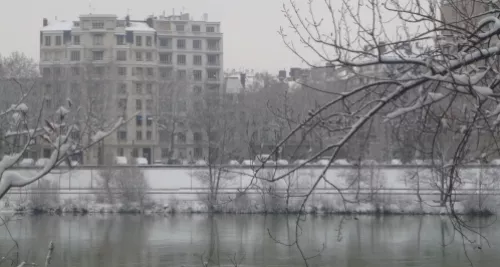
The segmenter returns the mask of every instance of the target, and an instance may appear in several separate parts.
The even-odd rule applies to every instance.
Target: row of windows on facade
[[[105,25],[104,21],[92,21],[92,29],[104,29]],[[187,31],[186,24],[180,23],[175,23],[175,30],[179,32],[183,32]],[[191,24],[191,32],[201,32],[202,26],[197,24],[193,24],[192,26]],[[205,27],[205,31],[210,33],[214,33],[217,27],[213,26],[207,25]],[[116,23],[116,27],[125,27],[126,25],[126,21],[124,20],[117,20]],[[80,27],[80,21],[74,21],[72,26],[79,27]],[[114,26],[114,24],[112,28],[116,28]]]
[[[131,72],[132,76],[142,76],[146,75],[150,77],[155,77],[155,68],[151,67],[132,67]],[[64,68],[58,67],[48,68],[50,67],[44,67],[42,71],[43,78],[50,78],[52,75],[52,71],[54,77],[63,77],[65,73],[64,72]],[[219,75],[220,71],[216,69],[206,69],[206,76],[208,80],[219,80]],[[173,69],[169,68],[159,68],[160,78],[170,79],[174,77],[172,77]],[[100,76],[102,77],[106,76],[106,67],[102,66],[96,66],[92,68],[92,75]],[[202,81],[203,75],[204,70],[192,70],[191,72],[193,81]],[[178,69],[180,70],[176,70],[176,78],[182,80],[188,79],[187,70]],[[128,76],[128,67],[117,67],[116,70],[118,76]],[[71,67],[71,76],[80,76],[81,72],[81,67]]]
[[[140,62],[144,61],[148,62],[152,62],[157,60],[152,52],[134,52],[135,60]],[[59,61],[63,59],[63,51],[56,51],[54,52],[44,52],[43,60],[50,60]],[[164,64],[173,64],[173,57],[172,53],[160,53],[158,57],[159,63]],[[210,54],[206,55],[206,59],[207,65],[220,65],[220,55],[215,55]],[[105,56],[105,51],[92,51],[92,60],[97,61],[104,60]],[[115,59],[118,61],[127,61],[128,56],[128,51],[116,51],[116,55]],[[187,59],[187,55],[181,54],[176,55],[176,63],[179,65],[186,65],[188,60]],[[82,61],[81,51],[71,51],[70,56],[70,61]],[[203,65],[203,59],[202,55],[192,55],[192,65]],[[53,57],[49,56],[53,54]]]
[[[143,46],[143,36],[135,36],[135,46],[142,47],[142,46],[151,47],[156,46],[152,36],[144,36],[145,44]],[[62,36],[54,36],[48,35],[44,37],[44,46],[48,47],[52,46],[52,42],[53,36],[55,38],[54,46],[63,46],[63,41]],[[206,39],[206,50],[217,51],[220,49],[219,44],[219,40],[215,39]],[[173,48],[172,44],[174,39],[170,38],[165,38],[159,37],[159,47],[162,48],[172,49]],[[92,44],[95,46],[100,46],[104,45],[104,34],[93,34],[92,37]],[[187,44],[189,39],[176,39],[176,48],[182,50],[187,48]],[[194,50],[202,50],[202,39],[193,39],[191,47]],[[115,45],[126,45],[125,35],[116,35],[115,40]],[[81,39],[79,35],[74,35],[73,38],[72,45],[81,45]]]
[[[118,140],[122,141],[126,141],[127,139],[127,132],[125,131],[119,131],[118,130],[117,135]],[[136,131],[135,141],[142,141],[143,139],[143,132],[141,131]],[[146,131],[146,133],[145,140],[150,141],[152,140],[152,131]]]
[[[166,131],[160,131],[159,136],[160,142],[169,142],[170,140],[170,136],[168,132]],[[187,141],[186,135],[181,132],[179,132],[175,134],[176,138],[176,141],[179,143],[185,144]],[[118,140],[122,141],[126,141],[127,139],[127,131],[123,130],[121,130],[117,132],[117,136]],[[202,133],[196,132],[194,133],[193,134],[193,140],[195,143],[199,143],[203,141]],[[134,140],[138,140],[141,141],[143,138],[143,133],[141,130],[137,130],[136,135]],[[152,131],[147,130],[149,131],[146,131],[146,140],[152,140]]]
[[[201,147],[195,147],[193,152],[193,157],[196,159],[201,159],[203,155],[203,148]],[[168,158],[170,155],[170,150],[167,148],[162,148],[161,151],[161,157],[164,158]],[[136,158],[139,156],[139,151],[137,148],[133,148],[131,152],[131,157]],[[125,148],[117,148],[117,156],[121,157],[125,156],[124,149]],[[181,149],[179,152],[179,157],[184,159],[185,155],[185,149]],[[146,149],[146,151],[151,151],[147,149]],[[143,153],[147,155],[147,152]]]

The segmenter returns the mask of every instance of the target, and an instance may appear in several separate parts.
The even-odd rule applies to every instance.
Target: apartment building
[[[185,114],[189,109],[188,97],[182,100],[187,102],[181,105],[167,93],[174,87],[187,96],[193,91],[210,90],[219,93],[222,87],[222,66],[223,58],[222,35],[219,22],[208,22],[206,14],[201,21],[191,20],[189,14],[154,17],[149,17],[145,20],[132,20],[127,16],[121,20],[116,15],[100,14],[80,15],[77,21],[49,21],[44,19],[40,37],[40,67],[43,78],[45,101],[48,112],[64,104],[66,99],[70,99],[82,109],[77,118],[81,125],[82,135],[86,134],[90,136],[96,129],[110,127],[118,117],[131,118],[131,122],[121,128],[84,156],[85,164],[104,164],[106,159],[112,159],[117,156],[123,156],[133,160],[138,157],[147,158],[149,163],[169,157],[188,158],[188,155],[200,157],[204,156],[195,146],[191,129],[180,127],[165,135],[161,131],[166,131],[157,122],[168,121],[174,107]]]

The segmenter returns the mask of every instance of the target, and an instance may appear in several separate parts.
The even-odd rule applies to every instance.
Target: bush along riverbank
[[[188,195],[183,192],[165,194],[158,185],[147,179],[144,171],[136,168],[119,169],[103,169],[94,177],[93,190],[89,192],[73,192],[67,189],[61,189],[61,184],[58,180],[42,179],[35,185],[5,196],[0,203],[0,212],[23,213],[76,213],[80,214],[95,213],[133,213],[152,214],[197,213],[262,214],[274,214],[297,213],[301,210],[304,194],[308,192],[303,190],[309,186],[302,184],[315,177],[302,174],[288,177],[284,183],[270,183],[265,180],[258,180],[252,188],[244,192],[228,192],[229,183],[237,179],[226,173],[211,177],[204,171],[193,173],[193,181],[200,181],[200,188],[188,190]],[[445,198],[439,189],[433,188],[424,189],[419,186],[422,181],[432,181],[432,175],[421,173],[416,181],[406,177],[414,177],[414,172],[402,177],[391,175],[392,180],[388,181],[388,177],[373,169],[368,169],[361,173],[350,170],[335,178],[339,184],[345,183],[350,191],[340,194],[331,192],[327,194],[321,191],[326,185],[319,188],[310,195],[302,212],[309,214],[378,214],[439,215],[451,213],[449,200],[444,207],[439,200]],[[500,206],[500,194],[483,194],[481,190],[468,190],[453,195],[453,211],[458,214],[484,215],[497,214]],[[483,174],[483,183],[489,177],[496,177],[500,172]],[[405,188],[404,194],[390,189]],[[218,176],[221,180],[215,186],[211,185]],[[474,181],[469,179],[471,182],[467,186],[473,189]],[[474,177],[464,173],[464,177]],[[268,173],[270,178],[274,173]],[[482,186],[485,190],[491,188]]]
[[[168,203],[144,203],[142,204],[135,202],[124,204],[110,204],[91,202],[73,202],[62,204],[37,204],[29,202],[22,204],[12,204],[0,203],[0,212],[4,213],[27,214],[79,214],[83,215],[88,214],[156,214],[195,213],[215,213],[238,214],[297,214],[300,209],[300,203],[293,203],[286,206],[274,203],[250,203],[243,205],[238,201],[221,205],[214,205],[210,208],[205,201],[179,201],[173,200]],[[310,214],[352,214],[375,215],[447,215],[451,210],[449,206],[442,207],[437,203],[427,203],[423,202],[383,204],[379,203],[345,203],[324,203],[319,202],[306,206],[303,213]],[[462,202],[456,202],[453,207],[456,214],[466,215],[483,216],[496,214],[496,212],[489,208],[467,207]]]

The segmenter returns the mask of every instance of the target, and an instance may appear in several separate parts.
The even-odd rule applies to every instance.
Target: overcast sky
[[[0,54],[4,55],[14,51],[20,51],[39,60],[39,31],[42,25],[42,20],[45,16],[50,22],[56,18],[60,20],[76,20],[80,14],[89,13],[89,1],[91,3],[95,13],[116,14],[120,17],[124,16],[128,9],[132,19],[145,19],[147,15],[153,14],[158,15],[165,11],[167,15],[171,14],[173,8],[177,14],[184,8],[184,13],[189,13],[195,18],[201,18],[204,13],[208,13],[209,20],[221,21],[224,35],[224,69],[245,68],[275,72],[280,69],[284,68],[288,69],[292,66],[300,65],[300,60],[284,47],[280,36],[276,33],[281,26],[286,26],[286,21],[281,11],[283,0],[138,0],[30,0],[1,0],[2,4],[0,11],[0,30],[2,42],[0,42]]]

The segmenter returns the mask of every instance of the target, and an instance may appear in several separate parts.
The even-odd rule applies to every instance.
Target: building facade
[[[98,14],[80,15],[78,21],[58,21],[50,22],[44,19],[40,37],[40,67],[43,78],[43,87],[47,110],[55,109],[64,104],[67,98],[82,109],[77,118],[84,134],[90,137],[96,130],[109,127],[120,116],[131,119],[129,123],[107,138],[83,157],[86,164],[105,164],[105,160],[120,156],[132,159],[143,156],[150,163],[170,157],[187,158],[189,154],[193,155],[193,146],[189,129],[183,138],[174,127],[165,139],[162,133],[162,122],[171,121],[168,117],[177,112],[182,113],[189,109],[188,97],[185,104],[179,105],[180,100],[172,98],[177,94],[169,94],[173,87],[181,94],[188,96],[194,90],[211,90],[220,93],[222,86],[223,52],[221,27],[219,22],[209,22],[206,16],[201,21],[191,20],[189,14],[168,16],[150,17],[143,21],[132,20],[127,16],[121,20],[115,15]],[[174,142],[170,142],[170,135],[174,137]],[[171,146],[178,143],[182,145]]]

